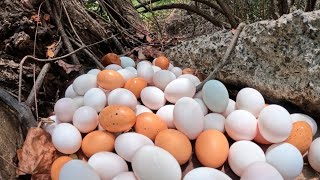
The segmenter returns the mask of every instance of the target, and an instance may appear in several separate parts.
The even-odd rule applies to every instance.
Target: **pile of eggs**
[[[261,93],[252,88],[245,88],[239,91],[236,97],[236,101],[229,99],[229,94],[224,84],[216,80],[211,80],[205,83],[201,91],[196,94],[196,87],[200,82],[199,78],[191,74],[187,74],[182,69],[173,66],[167,58],[162,56],[157,58],[152,62],[144,61],[137,63],[129,57],[119,57],[114,54],[107,54],[103,59],[102,63],[106,66],[104,70],[93,69],[75,79],[65,92],[65,97],[58,100],[55,105],[54,110],[55,115],[50,118],[55,122],[44,126],[45,130],[51,134],[54,146],[62,155],[55,160],[51,169],[51,176],[53,180],[70,180],[74,179],[107,180],[181,180],[232,179],[222,171],[221,167],[228,163],[233,172],[243,180],[272,179],[277,180],[283,179],[290,180],[296,178],[302,171],[304,163],[303,156],[307,155],[312,168],[320,173],[320,138],[312,140],[317,130],[317,123],[310,117],[300,113],[291,114],[284,108],[276,104],[267,105]],[[181,166],[187,163],[191,158],[193,153],[203,167],[197,167],[189,171],[182,178],[182,171]],[[80,152],[84,155],[80,157],[74,156]],[[270,146],[263,150],[261,146]]]

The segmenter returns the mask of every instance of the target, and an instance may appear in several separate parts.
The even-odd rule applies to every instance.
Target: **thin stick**
[[[239,36],[245,26],[245,23],[240,23],[237,28],[232,40],[227,49],[221,61],[209,75],[209,76],[196,87],[196,92],[200,91],[205,83],[213,78],[220,69],[227,64],[229,58],[234,49],[237,42]]]

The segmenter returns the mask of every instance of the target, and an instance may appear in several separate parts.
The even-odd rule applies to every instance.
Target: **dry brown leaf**
[[[149,44],[150,43],[154,40],[149,36],[146,36],[146,40]]]
[[[57,43],[55,42],[54,41],[51,45],[47,46],[48,49],[52,49],[55,48]]]
[[[43,18],[45,21],[49,21],[50,17],[50,15],[48,14],[44,14]]]
[[[47,46],[46,56],[50,58],[53,58],[55,56],[54,52],[56,48],[57,44],[56,42],[53,42],[51,45]]]
[[[40,23],[40,17],[37,15],[32,15],[31,18],[33,21]]]
[[[79,71],[81,67],[81,65],[77,65],[69,64],[65,62],[62,60],[58,60],[57,62],[59,66],[60,66],[64,69],[67,74],[68,74],[73,71]]]
[[[147,57],[157,58],[158,57],[162,55],[164,55],[164,53],[155,48],[154,48],[151,46],[145,46],[147,47],[143,47],[142,51],[142,55],[143,54]]]
[[[146,60],[146,56],[143,54],[143,50],[140,48],[138,52],[138,59],[141,60]]]
[[[48,49],[46,53],[46,56],[50,58],[53,58],[54,57],[54,53],[52,49]]]
[[[18,168],[24,172],[17,170],[17,175],[25,175],[24,171],[32,175],[32,179],[50,180],[50,169],[53,162],[56,158],[56,150],[53,145],[51,140],[51,136],[41,128],[30,128],[27,135],[26,139],[23,145],[22,150],[17,152],[20,157]]]

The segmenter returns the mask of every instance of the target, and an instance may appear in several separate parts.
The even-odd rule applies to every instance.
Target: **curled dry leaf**
[[[50,169],[52,164],[56,157],[56,150],[53,145],[51,140],[51,136],[41,128],[30,128],[27,135],[26,139],[23,145],[22,150],[18,150],[17,153],[19,161],[17,175],[24,175],[27,173],[32,175],[32,179],[37,179],[45,180],[50,179]]]
[[[81,67],[81,65],[77,65],[69,64],[65,62],[62,60],[58,60],[57,62],[59,66],[60,66],[64,69],[67,74],[68,74],[73,71],[79,71]]]

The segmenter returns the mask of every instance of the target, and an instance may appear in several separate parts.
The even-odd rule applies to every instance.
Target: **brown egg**
[[[98,73],[97,78],[97,84],[101,87],[106,90],[112,90],[114,89],[123,87],[125,83],[125,79],[123,78],[121,74],[116,71],[112,70],[102,70],[102,71]]]
[[[51,167],[51,179],[54,180],[59,180],[59,177],[60,171],[63,165],[69,161],[73,159],[72,158],[68,156],[60,156],[62,157],[58,157],[53,163]]]
[[[169,58],[168,60],[165,56],[161,56],[157,58],[156,57],[155,64],[155,65],[159,67],[164,70],[167,70],[169,66],[170,63]]]
[[[179,131],[172,129],[167,129],[158,133],[158,134],[155,139],[155,145],[162,148],[166,150],[174,156],[179,163],[180,165],[184,164],[188,161],[191,156],[192,152],[192,146],[188,137]]]
[[[313,138],[312,129],[311,127],[307,122],[303,121],[298,121],[294,123],[293,122],[293,126],[290,135],[286,141],[285,142],[289,143],[295,146],[301,153],[303,155],[307,152],[312,142],[312,136]]]
[[[108,131],[114,133],[122,132],[130,130],[134,125],[136,121],[136,116],[134,111],[128,107],[127,106],[119,105],[111,105],[106,107],[100,112],[99,117],[99,122],[102,127],[103,128]]]
[[[268,141],[262,136],[258,127],[258,124],[257,126],[257,133],[255,138],[254,139],[255,142],[262,144],[272,144],[272,143]]]
[[[207,167],[217,168],[223,165],[226,160],[227,160],[229,149],[229,144],[227,139],[224,134],[219,131],[210,129],[212,130],[207,130],[202,132],[198,137],[196,140],[195,147],[195,152],[197,157],[201,164],[202,164]]]
[[[146,113],[142,113],[137,116],[137,120],[135,126],[135,131],[148,137],[152,140],[154,141],[157,134],[163,130],[168,129],[166,124],[164,120],[163,120],[157,115],[151,112],[144,112]]]
[[[110,53],[106,54],[106,55],[102,57],[101,62],[103,66],[106,66],[110,64],[114,64],[121,65],[121,61],[118,55],[113,53]]]
[[[195,73],[195,69],[190,68],[186,68],[182,70],[182,74],[190,74],[194,75]]]
[[[147,81],[144,79],[140,77],[136,77],[138,78],[132,78],[128,80],[125,84],[124,88],[130,90],[138,99],[140,96],[140,94],[143,88],[144,89],[147,85]]]
[[[82,143],[81,148],[83,152],[87,157],[91,157],[94,154],[98,152],[105,151],[112,152],[114,149],[115,136],[112,133],[104,131],[97,131],[99,130],[91,132],[84,137]]]

